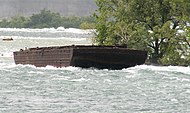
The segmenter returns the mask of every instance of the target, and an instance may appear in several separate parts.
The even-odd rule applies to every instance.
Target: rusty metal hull
[[[103,69],[105,68],[108,69],[119,69],[131,67],[136,65],[140,65],[144,63],[147,57],[147,51],[136,50],[128,49],[125,47],[119,46],[121,47],[109,46],[63,46],[59,47],[48,47],[34,48],[30,48],[26,50],[22,50],[14,52],[14,59],[16,64],[29,64],[34,65],[37,67],[44,67],[48,65],[54,66],[57,67],[64,67],[71,66],[87,68],[92,67]]]

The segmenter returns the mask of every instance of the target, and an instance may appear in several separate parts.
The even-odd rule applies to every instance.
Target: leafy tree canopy
[[[165,65],[186,65],[190,64],[189,57],[190,59],[190,47],[188,35],[187,35],[189,28],[190,4],[190,0],[96,0],[96,3],[99,8],[95,15],[97,24],[96,22],[97,35],[95,40],[98,44],[103,45],[127,44],[129,47],[139,49],[145,49],[149,51],[149,60],[153,63],[159,63]]]
[[[48,10],[44,10],[46,9],[42,10],[41,11],[39,14],[33,14],[30,18],[30,22],[28,24],[29,28],[31,26],[34,28],[43,28],[51,26],[52,27],[59,27],[59,26],[61,22],[61,17],[59,13],[53,13]]]
[[[75,28],[80,28],[81,26],[81,24],[83,24],[82,26],[83,28],[85,24],[83,23],[88,23],[88,28],[95,28],[92,26],[93,27],[89,26],[94,24],[92,23],[96,22],[94,21],[94,17],[77,17],[73,16],[67,17],[62,17],[59,13],[55,13],[45,9],[44,8],[41,12],[37,14],[33,14],[32,16],[28,17],[17,16],[13,17],[12,18],[8,20],[4,19],[1,21],[0,22],[0,27],[7,28],[48,28],[52,27],[56,28],[62,26],[66,28],[72,27]]]

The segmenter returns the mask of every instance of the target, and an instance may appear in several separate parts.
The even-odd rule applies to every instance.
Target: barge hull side
[[[131,67],[137,65],[145,64],[144,63],[145,61],[147,56],[147,52],[145,51],[132,50],[120,49],[117,48],[113,49],[114,48],[110,49],[105,48],[97,49],[81,48],[79,49],[75,48],[73,51],[73,58],[72,56],[71,64],[72,66],[81,67],[87,68],[92,67],[103,69],[105,68],[110,69],[119,69]]]
[[[45,67],[49,65],[57,67],[65,67],[70,66],[87,68],[92,67],[103,69],[119,69],[131,67],[137,65],[139,65],[144,64],[147,57],[147,51],[136,50],[128,49],[125,47],[105,46],[63,46],[59,47],[49,47],[35,48],[31,48],[26,50],[22,50],[15,52],[14,53],[14,59],[16,64],[29,64],[33,65],[37,67]]]
[[[63,67],[70,66],[71,59],[72,57],[72,53],[73,49],[71,48],[57,48],[53,49],[44,49],[34,50],[30,50],[24,51],[14,52],[14,59],[16,64],[25,64],[23,65],[29,64],[33,65],[37,67],[47,67],[45,66],[49,65],[57,67]]]

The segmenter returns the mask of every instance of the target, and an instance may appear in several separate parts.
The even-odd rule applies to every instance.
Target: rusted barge
[[[48,47],[43,47],[31,48],[14,52],[14,59],[16,64],[29,64],[34,65],[37,67],[44,67],[48,65],[54,66],[57,67],[63,67],[72,66],[86,68],[93,67],[103,69],[119,69],[131,67],[136,65],[140,65],[144,63],[147,57],[147,51],[129,49],[124,46],[90,46],[76,45],[78,46],[71,45],[73,46],[68,46]]]

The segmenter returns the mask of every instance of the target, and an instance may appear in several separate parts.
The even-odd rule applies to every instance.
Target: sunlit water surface
[[[50,66],[39,68],[29,65],[15,65],[12,52],[27,47],[54,46],[78,44],[91,44],[93,35],[91,31],[87,31],[75,29],[68,29],[61,28],[57,29],[0,29],[0,85],[0,113],[190,113],[190,67],[180,67],[174,66],[164,67],[143,65],[121,70],[100,70],[92,68],[88,69],[84,69],[76,67],[55,68]],[[14,41],[3,41],[1,40],[6,37],[12,37]]]

